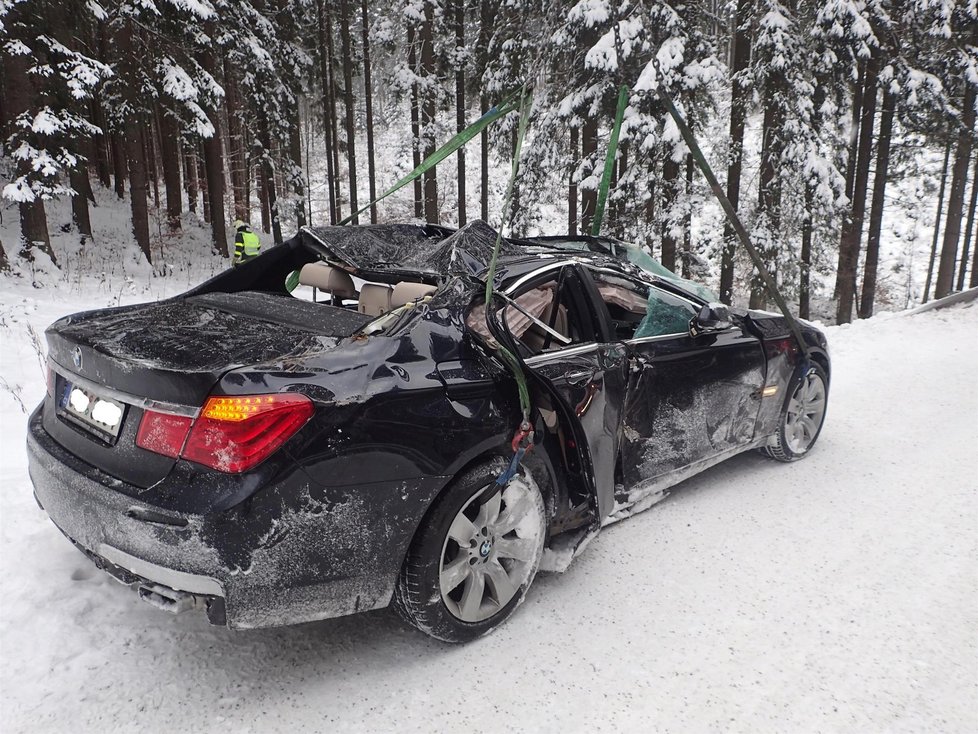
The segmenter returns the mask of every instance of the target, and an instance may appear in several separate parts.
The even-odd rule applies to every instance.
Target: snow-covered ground
[[[31,338],[58,315],[83,308],[150,297],[133,288],[34,287],[7,279],[0,286],[0,731],[94,731],[505,731],[976,731],[978,719],[978,306],[883,317],[828,331],[835,365],[828,421],[816,450],[802,463],[781,466],[754,454],[739,457],[687,482],[661,505],[604,531],[566,573],[539,577],[521,611],[495,634],[462,648],[445,646],[403,626],[387,611],[278,630],[237,633],[208,626],[200,615],[169,616],[140,602],[134,594],[99,572],[61,536],[32,499],[23,446],[26,414],[44,391],[43,374]],[[153,280],[155,297],[180,288],[180,277]]]

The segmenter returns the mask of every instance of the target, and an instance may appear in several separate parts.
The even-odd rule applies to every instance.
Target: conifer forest
[[[639,243],[668,269],[706,282],[726,302],[765,308],[768,296],[655,90],[661,85],[674,99],[780,287],[803,317],[843,322],[909,306],[978,285],[978,250],[974,243],[978,166],[974,148],[978,65],[978,6],[962,0],[705,0],[694,2],[663,0],[412,0],[394,5],[346,0],[0,0],[2,220],[13,223],[0,245],[0,267],[12,277],[40,257],[59,267],[51,237],[66,232],[97,253],[101,239],[90,212],[114,200],[126,203],[125,231],[160,276],[166,274],[167,243],[191,226],[207,228],[200,257],[227,256],[235,218],[251,222],[267,246],[288,238],[302,225],[336,223],[370,203],[439,147],[521,87],[533,101],[511,211],[503,212],[503,195],[516,145],[518,112],[511,112],[395,195],[365,209],[354,222],[424,221],[457,227],[479,218],[509,233],[590,233],[620,87],[629,90],[601,233]],[[70,218],[50,214],[70,201]]]

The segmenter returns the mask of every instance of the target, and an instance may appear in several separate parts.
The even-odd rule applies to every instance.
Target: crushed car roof
[[[451,275],[481,276],[488,269],[498,232],[483,221],[476,220],[457,230],[432,224],[386,224],[349,226],[303,227],[299,235],[305,245],[329,262],[340,265],[354,274],[391,281],[416,278],[429,282],[438,282]],[[705,300],[711,300],[711,292],[700,284],[686,280],[668,271],[643,251],[644,257],[656,267],[643,267],[642,263],[615,251],[609,238],[577,237],[538,237],[534,238],[501,238],[497,279],[502,280],[532,269],[542,257],[570,257],[600,264],[611,264],[668,281],[694,293]],[[623,248],[641,249],[635,245],[619,244]]]
[[[457,230],[431,225],[395,224],[352,226],[304,227],[300,232],[305,240],[331,260],[345,265],[357,272],[406,271],[435,274],[478,274],[488,267],[498,233],[483,221],[475,221]],[[501,243],[500,257],[525,255],[525,251],[505,238]]]

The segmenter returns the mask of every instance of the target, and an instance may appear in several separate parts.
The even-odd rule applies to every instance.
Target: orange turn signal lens
[[[263,395],[236,397],[209,397],[200,413],[204,417],[219,421],[232,422],[243,421],[256,415],[267,411],[282,403],[291,402],[289,393],[282,395]]]

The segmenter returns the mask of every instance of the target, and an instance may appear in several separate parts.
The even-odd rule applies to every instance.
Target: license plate
[[[64,379],[60,387],[59,414],[68,420],[94,433],[111,443],[117,440],[125,412],[124,404],[100,395],[94,391]]]

